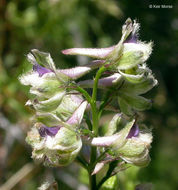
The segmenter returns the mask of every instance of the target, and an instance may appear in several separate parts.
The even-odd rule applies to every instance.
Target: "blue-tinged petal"
[[[108,77],[106,77],[99,79],[98,86],[98,88],[105,88],[109,87],[108,88],[113,86],[115,85],[119,86],[118,85],[122,83],[123,79],[123,77],[118,73],[116,73]],[[84,80],[86,81],[82,81],[77,84],[84,88],[93,88],[93,85],[94,81],[92,80]]]
[[[33,64],[33,70],[37,72],[38,72],[38,73],[40,77],[47,73],[53,72],[51,70],[41,66],[39,64],[35,64],[34,66]]]
[[[47,135],[51,136],[55,136],[61,127],[60,126],[52,127],[48,127],[44,125],[42,125],[39,129],[39,133],[41,137],[46,137]]]
[[[138,32],[140,28],[140,24],[138,23],[134,20],[132,32],[131,33],[124,42],[125,43],[137,43],[138,41]]]
[[[35,49],[31,50],[31,51],[35,59],[38,64],[45,67],[46,68],[51,70],[55,72],[56,68],[55,67],[55,63],[54,65],[53,59],[52,59],[50,54],[45,52],[42,52],[36,49]]]
[[[63,74],[70,78],[71,79],[75,80],[83,76],[88,73],[94,69],[95,69],[103,65],[106,62],[103,60],[95,60],[90,63],[83,66],[73,67],[75,68],[63,69],[58,69],[56,72],[58,75]]]
[[[137,124],[134,124],[131,129],[127,137],[128,138],[137,137],[139,134],[139,128]]]

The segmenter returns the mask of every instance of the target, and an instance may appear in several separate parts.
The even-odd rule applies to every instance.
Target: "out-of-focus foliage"
[[[6,189],[31,190],[36,189],[45,179],[50,178],[53,174],[59,183],[59,189],[66,190],[84,188],[76,179],[78,169],[75,164],[65,169],[48,169],[41,166],[35,166],[30,158],[31,151],[24,141],[26,133],[31,125],[30,118],[32,111],[24,106],[25,102],[28,99],[27,88],[19,84],[18,78],[22,71],[30,70],[25,56],[32,48],[36,48],[46,52],[50,52],[55,61],[56,65],[61,68],[72,67],[78,64],[82,65],[89,62],[88,58],[82,57],[71,57],[65,56],[60,53],[62,49],[74,47],[106,47],[118,42],[121,35],[121,27],[127,17],[136,18],[141,24],[141,38],[148,42],[151,38],[154,42],[154,51],[148,63],[153,70],[159,82],[159,86],[152,91],[148,96],[154,100],[153,108],[142,116],[147,125],[152,125],[154,137],[151,153],[152,160],[149,166],[138,171],[139,170],[133,168],[121,173],[119,184],[123,190],[128,189],[132,190],[136,184],[151,182],[156,190],[174,190],[178,189],[178,177],[177,173],[178,167],[177,159],[178,155],[177,148],[178,142],[177,138],[178,130],[178,85],[176,84],[178,80],[178,15],[178,5],[175,0],[162,2],[154,1],[124,0],[126,1],[106,0],[10,0],[12,1],[1,0],[0,3],[0,185],[4,184]],[[149,4],[169,4],[174,7],[170,9],[150,9]],[[82,181],[88,181],[83,178]]]

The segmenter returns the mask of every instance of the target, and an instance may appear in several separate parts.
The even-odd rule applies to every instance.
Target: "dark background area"
[[[120,40],[121,34],[121,27],[127,18],[136,19],[141,23],[140,36],[141,41],[153,41],[154,45],[153,52],[147,64],[153,71],[160,84],[145,96],[152,97],[154,103],[152,109],[142,114],[143,120],[148,126],[153,127],[153,132],[154,140],[152,144],[151,155],[152,160],[149,166],[140,170],[134,167],[120,174],[119,182],[122,190],[132,190],[136,184],[141,183],[149,182],[153,184],[155,190],[178,190],[178,184],[178,83],[178,3],[176,0],[168,1],[159,1],[127,0],[123,1],[109,0],[15,0],[9,1],[5,0],[0,0],[0,185],[6,184],[6,190],[10,189],[19,190],[31,190],[35,189],[46,179],[54,175],[58,182],[61,190],[80,189],[87,189],[80,184],[80,181],[85,182],[86,180],[82,171],[74,164],[66,168],[52,169],[44,168],[43,166],[34,164],[31,158],[31,149],[25,142],[25,136],[31,125],[31,117],[34,113],[24,105],[28,98],[28,88],[21,85],[18,80],[19,76],[30,67],[26,59],[26,54],[32,49],[36,48],[42,51],[50,52],[58,68],[64,68],[73,67],[77,65],[83,65],[89,62],[88,58],[82,57],[63,56],[60,51],[63,49],[74,47],[106,47],[115,44]],[[149,8],[150,5],[171,5],[173,8]]]

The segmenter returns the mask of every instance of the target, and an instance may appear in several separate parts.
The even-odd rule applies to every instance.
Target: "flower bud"
[[[98,59],[102,59],[106,61],[107,62],[112,62],[111,67],[119,70],[128,69],[135,67],[136,65],[144,63],[149,57],[152,51],[152,43],[145,43],[138,41],[138,35],[139,25],[135,20],[133,24],[131,20],[132,19],[127,19],[127,20],[124,25],[122,31],[122,35],[121,40],[117,43],[119,44],[106,48],[75,48],[64,50],[62,52],[63,54],[72,55],[82,55],[87,56]]]
[[[139,66],[133,70],[130,70],[129,73],[120,72],[120,73],[124,78],[125,80],[123,84],[120,88],[118,94],[118,101],[122,112],[128,115],[132,115],[136,112],[134,111],[142,111],[151,107],[152,103],[152,101],[145,98],[141,96],[140,95],[145,93],[152,89],[153,87],[157,85],[157,81],[152,74],[151,70],[150,70],[145,66],[147,65],[141,65],[143,66]]]
[[[118,149],[124,145],[126,143],[127,137],[128,136],[131,129],[135,122],[135,119],[132,119],[128,121],[121,115],[120,114],[116,114],[110,122],[109,125],[108,130],[105,135],[104,137],[100,137],[94,138],[93,139],[91,143],[92,145],[97,146],[106,147],[116,145],[115,148]],[[119,133],[118,131],[119,129]]]
[[[138,40],[138,33],[140,26],[136,21],[133,22],[128,18],[122,29],[122,35],[121,39],[118,44],[107,48],[103,48],[99,49],[95,48],[75,48],[64,50],[61,52],[68,55],[83,55],[98,59],[104,62],[101,64],[107,64],[108,68],[111,72],[111,75],[103,78],[100,78],[98,82],[98,87],[103,89],[108,88],[116,88],[120,91],[113,91],[116,93],[121,112],[122,112],[129,116],[133,115],[138,111],[142,111],[150,108],[152,104],[152,101],[145,98],[140,95],[145,93],[154,87],[157,83],[157,81],[152,74],[151,70],[147,68],[145,63],[149,57],[152,51],[152,42],[144,43]],[[82,87],[85,88],[92,88],[94,81],[92,80],[88,80],[77,83]]]
[[[40,122],[49,127],[55,126],[62,122],[64,122],[68,120],[83,101],[83,97],[76,91],[71,91],[67,92],[66,87],[72,78],[76,79],[84,74],[95,67],[94,66],[82,67],[70,69],[57,70],[49,53],[45,53],[34,49],[27,57],[30,62],[33,66],[33,70],[28,73],[21,76],[20,80],[22,84],[31,86],[30,93],[34,95],[26,104],[32,106],[36,111],[36,119]]]
[[[114,73],[116,74],[110,75],[110,76],[99,79],[98,84],[98,88],[104,89],[112,87],[117,86],[117,87],[122,84],[123,80],[122,74],[121,76],[119,73]],[[94,80],[86,80],[82,81],[78,83],[77,84],[82,87],[85,88],[93,88]]]
[[[152,137],[151,133],[147,130],[140,130],[134,119],[130,120],[125,119],[120,115],[118,114],[114,116],[109,125],[108,131],[104,137],[100,137],[94,138],[93,139],[91,143],[94,146],[104,147],[109,148],[112,154],[115,158],[121,158],[128,163],[130,163],[139,166],[146,166],[149,162],[150,161],[149,152],[150,145],[152,141]]]
[[[60,104],[57,104],[56,108],[50,112],[45,112],[37,111],[36,116],[38,120],[39,121],[43,123],[49,127],[52,126],[56,125],[60,121],[66,122],[71,116],[79,107],[83,101],[83,100],[82,96],[78,94],[79,95],[71,94],[66,94],[59,103]],[[75,93],[74,91],[73,93]]]
[[[138,136],[136,137],[128,138],[126,143],[122,148],[118,149],[119,150],[115,152],[116,155],[120,155],[121,158],[128,163],[130,163],[139,166],[146,166],[150,162],[149,151],[150,145],[152,141],[152,137],[151,133],[146,133],[140,132]]]
[[[78,78],[90,71],[95,66],[89,67],[91,66],[69,69],[57,70],[49,53],[41,52],[37,50],[32,50],[32,54],[28,54],[28,59],[33,66],[33,70],[28,73],[21,76],[20,80],[22,84],[31,86],[30,93],[34,95],[26,104],[31,106],[35,109],[36,113],[36,118],[37,122],[28,134],[27,141],[33,148],[32,157],[36,160],[40,162],[44,162],[45,165],[52,166],[62,166],[66,165],[70,163],[74,160],[81,148],[82,144],[81,138],[76,132],[81,122],[86,108],[88,103],[83,98],[81,94],[74,90],[68,91],[67,92],[66,88],[70,81]]]
[[[142,111],[151,108],[152,102],[152,101],[141,96],[140,95],[145,93],[155,86],[157,84],[157,80],[154,77],[150,76],[147,78],[138,82],[139,81],[135,82],[126,81],[127,79],[124,80],[124,77],[118,74],[115,74],[108,77],[103,78],[99,79],[98,86],[98,88],[104,89],[109,88],[114,89],[113,93],[115,93],[115,96],[118,97],[118,101],[120,108],[121,112],[125,113],[127,115],[134,115],[136,111]],[[93,86],[94,81],[92,80],[88,80],[80,82],[77,84],[84,88],[92,88]],[[115,88],[119,89],[118,92]]]
[[[119,94],[118,103],[119,101],[120,108],[122,112],[128,115],[134,115],[132,114],[136,111],[134,110],[138,111],[142,111],[148,109],[150,109],[152,105],[152,101],[145,98],[141,96],[131,94],[129,95],[121,92],[117,93]]]
[[[141,67],[140,65],[136,68],[132,69],[113,74],[113,75],[99,79],[98,84],[98,88],[105,89],[107,88],[114,89],[113,92],[118,99],[118,101],[120,108],[121,112],[125,113],[127,115],[134,115],[136,111],[142,111],[150,108],[152,104],[152,101],[140,96],[141,95],[147,92],[157,85],[157,81],[152,74],[151,70],[146,67],[146,65],[142,65]],[[81,87],[86,88],[92,88],[93,86],[94,81],[92,80],[87,80],[78,83]],[[119,89],[118,91],[115,89]]]
[[[64,90],[64,89],[59,87],[63,85],[63,83],[62,82],[58,80],[53,72],[43,74],[42,77],[38,72],[33,70],[33,71],[30,72],[21,76],[20,79],[21,83],[25,85],[29,85],[31,86],[30,91],[30,93],[35,95],[41,100],[46,100],[44,99],[49,98],[54,94],[55,94]]]
[[[29,133],[28,134],[26,139],[27,143],[31,145],[33,149],[32,156],[36,161],[41,162],[48,166],[64,166],[70,164],[75,158],[79,152],[82,146],[82,142],[80,137],[76,132],[75,130],[77,126],[81,123],[83,116],[85,110],[88,102],[84,101],[73,114],[66,122],[67,123],[58,122],[58,124],[60,123],[61,125],[50,127],[47,126],[41,123],[36,123]]]
[[[69,164],[74,160],[81,148],[82,144],[81,138],[73,131],[68,129],[64,127],[55,127],[55,129],[52,127],[50,128],[43,125],[39,123],[37,123],[31,130],[28,134],[26,139],[27,143],[31,145],[33,149],[32,156],[32,158],[38,162],[43,162],[44,165],[49,166],[55,167],[60,166],[64,166]]]

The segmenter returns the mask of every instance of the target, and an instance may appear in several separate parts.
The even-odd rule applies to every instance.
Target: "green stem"
[[[94,133],[94,136],[98,136],[99,114],[96,103],[97,95],[98,83],[99,79],[104,71],[107,69],[104,66],[100,68],[97,73],[94,81],[92,97],[91,104],[92,117],[93,123],[92,129]],[[95,164],[97,156],[97,148],[95,147],[91,147],[90,163],[89,168],[90,184],[90,189],[93,190],[97,190],[96,187],[97,189],[96,179],[96,175],[91,175],[95,166]]]
[[[109,166],[109,168],[105,177],[102,178],[102,179],[97,186],[96,189],[98,189],[102,186],[105,181],[111,177],[112,173],[116,166],[117,166],[118,162],[116,159],[115,161],[111,162]]]
[[[77,85],[76,90],[81,93],[82,93],[84,97],[85,97],[88,102],[89,104],[90,102],[90,106],[92,104],[92,100],[90,96],[87,91],[82,88],[78,86]]]
[[[96,177],[96,175],[93,175],[89,174],[90,190],[97,190]]]
[[[99,157],[95,160],[94,165],[96,165],[100,160],[104,158],[107,151],[103,151],[105,152],[101,153]]]
[[[93,127],[94,135],[97,136],[98,132],[98,111],[96,103],[97,93],[98,87],[98,83],[99,79],[104,71],[106,70],[106,67],[102,66],[98,71],[95,78],[93,87],[92,100],[91,108],[92,110],[93,123]]]
[[[102,74],[107,68],[104,66],[102,66],[98,71],[96,74],[95,80],[94,81],[92,97],[89,95],[87,91],[86,91],[82,88],[78,86],[77,85],[76,90],[83,94],[83,95],[91,106],[92,118],[92,129],[90,123],[88,123],[90,130],[92,130],[94,134],[94,136],[96,136],[98,135],[99,119],[100,113],[99,115],[99,110],[97,107],[96,103],[98,86],[98,82]],[[78,162],[86,169],[87,169],[89,174],[90,188],[92,190],[96,190],[100,188],[97,188],[96,179],[96,175],[91,175],[95,166],[97,157],[97,148],[95,147],[91,147],[90,161],[89,166],[81,157],[77,157]]]
[[[92,130],[92,125],[91,121],[89,117],[89,115],[84,115],[85,120],[89,130],[90,130],[91,134],[92,132],[91,133]]]
[[[103,110],[108,103],[110,102],[111,98],[111,92],[112,91],[108,90],[105,95],[103,100],[99,108],[99,118],[100,118],[103,111]]]
[[[92,100],[95,101],[96,101],[97,94],[98,84],[99,79],[104,71],[106,71],[107,68],[104,66],[102,66],[98,71],[95,78],[93,88]]]
[[[77,156],[76,161],[78,161],[81,165],[81,166],[87,170],[88,170],[88,163],[87,163],[85,159],[84,161],[84,158],[80,156]]]

